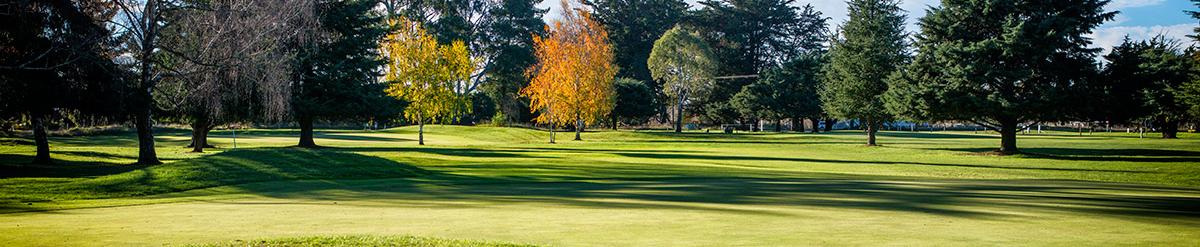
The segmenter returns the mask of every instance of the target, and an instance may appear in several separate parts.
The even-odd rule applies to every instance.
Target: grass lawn
[[[560,144],[545,144],[547,132],[515,128],[426,126],[426,146],[416,146],[414,127],[379,131],[318,131],[318,149],[294,148],[297,132],[290,130],[238,131],[236,150],[229,131],[215,131],[209,140],[220,148],[201,154],[187,152],[187,131],[163,130],[158,134],[159,153],[166,165],[135,166],[136,140],[132,134],[51,138],[53,155],[59,165],[27,166],[34,149],[26,140],[0,139],[0,246],[158,245],[275,246],[313,245],[500,246],[510,243],[556,246],[982,245],[1097,245],[1200,246],[1200,134],[1182,134],[1183,140],[1139,139],[1136,134],[1060,132],[1019,136],[1019,144],[1027,154],[1012,156],[982,155],[1000,144],[997,136],[982,132],[882,132],[879,147],[865,147],[860,132],[809,134],[744,133],[738,134],[605,131],[584,133],[585,142],[569,141],[572,133],[559,133]]]

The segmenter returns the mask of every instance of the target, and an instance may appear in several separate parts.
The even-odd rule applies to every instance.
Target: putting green
[[[58,138],[52,143],[61,167],[31,167],[17,164],[28,158],[32,148],[23,144],[0,146],[0,168],[18,172],[0,181],[0,242],[4,245],[160,245],[199,244],[308,236],[416,236],[556,246],[835,245],[1105,245],[1195,246],[1200,244],[1200,145],[1191,134],[1180,140],[1140,139],[1125,133],[1099,133],[1081,136],[1071,133],[1021,136],[1019,145],[1032,154],[1003,157],[976,154],[998,144],[995,136],[968,132],[923,133],[885,132],[880,140],[885,147],[862,147],[862,136],[852,131],[821,134],[724,134],[643,132],[586,132],[583,142],[561,141],[557,145],[544,144],[545,132],[508,128],[427,126],[427,147],[416,147],[411,127],[382,132],[322,131],[318,143],[328,147],[314,150],[284,147],[295,142],[290,131],[239,132],[239,150],[192,154],[180,147],[186,139],[185,132],[169,132],[161,137],[161,152],[172,163],[149,167],[130,166],[135,151],[128,135]],[[222,148],[231,146],[230,132],[216,132],[212,141]]]

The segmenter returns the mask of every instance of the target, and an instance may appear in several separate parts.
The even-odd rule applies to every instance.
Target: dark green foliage
[[[821,71],[824,64],[824,54],[808,54],[785,64],[781,67],[770,70],[763,77],[751,84],[746,86],[731,99],[731,103],[744,117],[753,118],[765,118],[775,120],[791,118],[795,126],[802,118],[818,118],[822,113],[821,103],[818,92],[821,87]]]
[[[298,78],[294,83],[292,101],[293,111],[303,131],[300,142],[300,146],[315,146],[312,140],[313,121],[323,119],[335,119],[368,118],[381,112],[396,112],[392,109],[397,103],[390,97],[384,97],[383,90],[376,86],[377,68],[383,64],[377,53],[377,42],[386,31],[380,16],[371,12],[378,2],[371,0],[356,0],[352,1],[328,1],[317,4],[322,27],[315,36],[313,49],[299,49]]]
[[[1184,12],[1191,16],[1195,19],[1200,19],[1200,11],[1185,10]],[[1198,41],[1200,41],[1200,35],[1196,35],[1200,33],[1200,27],[1197,27],[1193,29],[1196,34],[1190,35],[1187,36],[1190,37]],[[1195,6],[1200,7],[1200,0],[1191,0],[1191,1]]]
[[[459,121],[460,124],[471,125],[482,123],[485,121],[490,121],[496,113],[496,103],[491,97],[484,93],[473,93],[468,96],[470,99],[472,109],[471,112],[462,117]]]
[[[825,110],[833,117],[849,119],[858,119],[866,125],[868,134],[868,145],[875,145],[875,133],[881,128],[883,123],[891,120],[892,116],[885,107],[883,95],[888,89],[886,79],[908,60],[907,46],[904,25],[905,16],[899,6],[900,2],[895,0],[851,0],[849,4],[849,19],[841,28],[840,36],[831,41],[830,62],[826,68],[826,76],[821,98]]]
[[[659,105],[656,101],[657,97],[652,88],[643,81],[629,78],[618,78],[614,84],[614,89],[616,93],[616,103],[611,114],[612,118],[612,126],[614,129],[619,122],[628,125],[640,125],[647,121],[658,112]]]
[[[595,18],[603,25],[608,33],[616,55],[615,61],[619,68],[618,77],[624,77],[644,81],[652,81],[651,75],[646,63],[649,57],[655,41],[685,16],[688,4],[681,0],[583,0],[584,4],[591,7]],[[662,87],[657,84],[652,84],[657,93]]]
[[[487,36],[488,43],[484,48],[488,53],[495,54],[491,64],[485,70],[486,81],[480,88],[496,103],[495,110],[503,115],[502,120],[510,122],[529,122],[532,118],[527,100],[520,99],[519,90],[528,85],[529,80],[525,75],[525,70],[536,62],[533,52],[533,45],[532,36],[544,34],[544,24],[542,17],[546,10],[535,8],[538,1],[530,0],[505,0],[490,11],[491,23],[488,27]]]
[[[811,52],[822,50],[827,37],[828,28],[824,17],[809,4],[796,7],[795,0],[708,0],[699,3],[705,7],[698,11],[690,22],[701,31],[701,35],[711,43],[722,63],[721,69],[717,75],[757,75]],[[717,122],[731,122],[741,119],[737,110],[728,101],[745,86],[753,82],[751,79],[718,80],[716,87],[706,98],[700,100],[708,118]]]
[[[1099,105],[1101,117],[1119,123],[1140,123],[1144,120],[1150,121],[1160,129],[1164,138],[1175,138],[1180,123],[1187,120],[1189,107],[1184,101],[1188,97],[1185,85],[1194,80],[1197,74],[1197,64],[1192,49],[1183,50],[1177,41],[1170,40],[1160,36],[1147,41],[1135,42],[1127,40],[1104,57],[1110,62],[1105,69],[1103,79],[1097,82],[1102,101]]]
[[[114,14],[110,9],[102,8],[99,1],[72,1],[60,0],[40,1],[18,0],[3,4],[4,12],[0,15],[0,48],[0,118],[12,118],[23,117],[29,120],[38,148],[34,163],[50,163],[48,143],[46,139],[46,127],[54,113],[68,112],[120,118],[121,96],[125,95],[124,87],[119,82],[122,75],[112,60],[113,53],[110,46],[109,32],[103,25]]]
[[[946,0],[941,7],[933,7],[920,22],[922,30],[916,41],[918,53],[913,62],[893,79],[887,97],[888,108],[899,115],[909,118],[928,121],[953,120],[972,122],[1001,133],[1001,153],[1017,153],[1016,134],[1020,125],[1066,118],[1071,94],[1097,73],[1095,56],[1099,49],[1089,48],[1092,40],[1084,36],[1102,23],[1113,18],[1115,12],[1105,12],[1103,7],[1108,1],[1098,0],[974,1],[970,0]]]

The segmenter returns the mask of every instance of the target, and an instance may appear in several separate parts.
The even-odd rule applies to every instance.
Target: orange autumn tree
[[[455,41],[447,45],[440,44],[417,23],[402,17],[390,20],[388,24],[398,29],[387,35],[381,43],[380,50],[387,63],[385,67],[385,78],[388,84],[385,90],[388,95],[409,102],[408,106],[404,109],[404,114],[407,119],[414,121],[418,124],[418,144],[424,146],[423,129],[425,122],[447,122],[455,120],[470,112],[471,102],[465,93],[460,90],[459,84],[470,79],[470,75],[475,66],[470,59],[468,50],[462,41]]]
[[[581,140],[580,133],[583,127],[605,117],[613,108],[615,95],[613,83],[617,70],[614,60],[614,54],[607,34],[602,25],[593,19],[589,13],[581,9],[574,8],[565,0],[561,2],[563,12],[562,19],[556,20],[547,28],[547,37],[533,37],[537,63],[526,72],[531,78],[531,83],[520,91],[521,95],[529,98],[532,111],[542,111],[535,121],[550,125],[550,142],[554,144],[554,129],[575,122],[575,140]]]

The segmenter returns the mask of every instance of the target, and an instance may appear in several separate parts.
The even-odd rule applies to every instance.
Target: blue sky
[[[1159,34],[1178,39],[1182,41],[1191,42],[1185,35],[1191,34],[1193,28],[1198,26],[1198,22],[1185,14],[1182,10],[1197,10],[1188,0],[1112,0],[1106,10],[1120,12],[1116,19],[1107,23],[1095,30],[1092,36],[1096,47],[1101,47],[1106,49],[1118,44],[1127,35],[1134,40],[1147,39]],[[846,4],[844,0],[797,0],[798,4],[811,4],[825,15],[831,18],[831,24],[840,24],[846,20]],[[928,6],[940,4],[940,0],[904,0],[902,7],[909,12],[909,31],[917,31],[915,24],[917,18],[923,16]],[[550,8],[550,12],[546,16],[547,20],[557,18],[559,14],[559,0],[545,0],[539,5],[543,8]],[[696,0],[684,0],[695,5]]]

